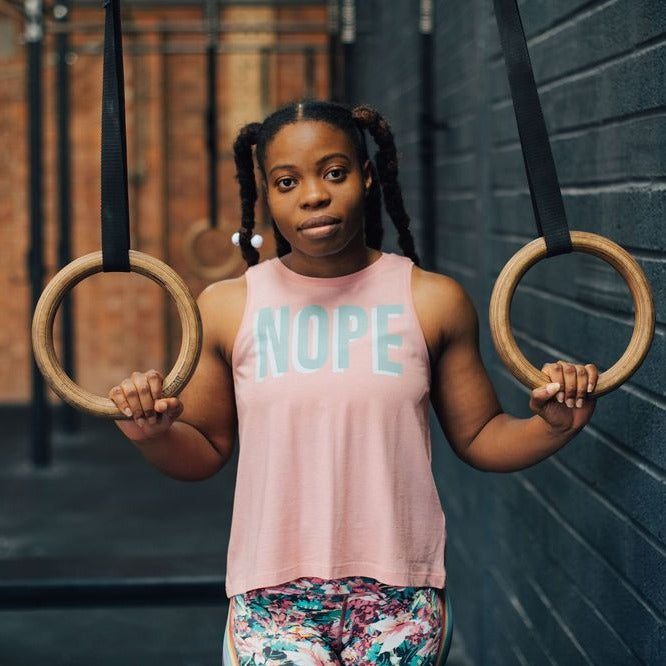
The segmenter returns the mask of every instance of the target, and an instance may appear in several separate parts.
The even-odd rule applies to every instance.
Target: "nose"
[[[315,178],[306,180],[303,184],[302,195],[300,203],[301,207],[305,209],[317,209],[325,206],[330,203],[330,195],[321,179]]]

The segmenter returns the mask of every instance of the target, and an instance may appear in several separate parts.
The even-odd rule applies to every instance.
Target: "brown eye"
[[[292,188],[295,184],[295,179],[291,177],[283,177],[278,180],[276,184],[280,191],[286,191]]]
[[[346,170],[342,168],[336,168],[329,170],[326,174],[326,178],[330,180],[337,181],[345,180],[344,179],[346,175]]]

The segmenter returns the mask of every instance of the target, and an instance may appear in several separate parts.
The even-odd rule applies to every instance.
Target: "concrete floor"
[[[74,665],[209,666],[221,664],[221,644],[228,608],[223,586],[236,468],[236,458],[213,479],[196,483],[177,482],[153,470],[110,422],[84,418],[80,433],[69,435],[56,431],[53,436],[53,464],[47,469],[35,470],[29,462],[27,414],[23,411],[3,409],[0,418],[5,438],[0,451],[0,666]],[[452,666],[471,666],[456,632],[448,664]]]

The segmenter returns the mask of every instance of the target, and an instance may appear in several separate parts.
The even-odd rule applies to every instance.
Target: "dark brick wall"
[[[665,267],[663,221],[666,210],[666,5],[660,0],[642,1],[524,0],[520,6],[571,229],[601,233],[623,246],[637,259],[651,283],[657,309],[657,328],[650,354],[630,381],[598,402],[591,424],[558,454],[531,469],[507,475],[482,473],[465,466],[452,454],[437,425],[433,429],[433,465],[448,523],[447,561],[455,618],[474,664],[662,664],[666,650],[666,525],[663,512],[666,484],[666,374],[664,370]],[[435,2],[435,60],[437,115],[449,128],[436,136],[437,269],[457,279],[470,293],[480,314],[482,355],[505,410],[517,416],[530,416],[527,391],[511,377],[499,361],[490,338],[487,313],[492,285],[505,262],[536,233],[515,121],[491,0],[472,0],[462,3]],[[606,370],[621,355],[631,335],[634,314],[628,289],[607,263],[577,254],[548,260],[531,269],[518,287],[512,310],[513,328],[522,350],[536,366],[555,357],[594,363]],[[375,2],[358,2],[359,33],[355,53],[355,101],[372,103],[385,113],[395,130],[401,155],[401,180],[418,239],[420,226],[418,142],[419,78],[418,2]]]

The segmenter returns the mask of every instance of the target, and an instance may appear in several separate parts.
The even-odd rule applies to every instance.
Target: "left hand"
[[[564,431],[577,431],[583,428],[589,421],[595,408],[596,400],[588,395],[596,386],[599,374],[598,370],[594,364],[578,365],[561,360],[554,363],[543,364],[542,371],[550,377],[551,390],[545,385],[532,390],[529,406],[534,413],[540,416],[554,429]],[[559,383],[559,389],[552,387],[553,383]]]

